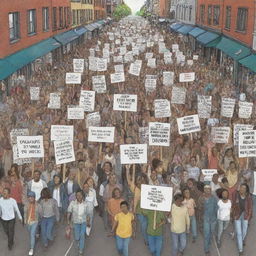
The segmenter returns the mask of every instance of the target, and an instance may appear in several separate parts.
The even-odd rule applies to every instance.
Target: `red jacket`
[[[237,191],[238,192],[234,193],[232,200],[232,215],[234,219],[234,220],[238,220],[240,218],[241,214],[239,202],[239,192]],[[245,212],[244,219],[249,221],[251,219],[252,215],[252,208],[253,210],[252,202],[252,198],[250,194],[246,196],[245,201]]]

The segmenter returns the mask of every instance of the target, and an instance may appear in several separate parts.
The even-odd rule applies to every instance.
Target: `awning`
[[[98,29],[100,26],[100,24],[95,23],[91,23],[93,24],[89,24],[96,29]]]
[[[198,42],[206,46],[207,47],[212,47],[216,45],[219,41],[221,37],[217,34],[212,32],[207,32],[205,33],[204,33],[200,35],[196,38]],[[213,43],[213,44],[210,43],[214,42]]]
[[[87,32],[88,30],[86,28],[82,27],[78,28],[77,28],[73,30],[74,32],[80,36]]]
[[[78,33],[77,35],[73,30],[70,30],[70,31],[59,34],[54,36],[55,39],[63,45],[65,45],[71,42],[79,37]]]
[[[0,59],[0,80],[3,80],[8,77],[17,70],[17,68],[8,62],[4,59]]]
[[[245,67],[256,73],[256,55],[254,54],[252,54],[249,56],[239,60],[238,62]]]
[[[216,48],[220,49],[221,51],[225,53],[233,59],[235,60],[239,60],[246,57],[247,56],[249,56],[251,51],[250,50],[249,48],[235,41],[223,36],[220,41],[216,46]]]
[[[187,35],[193,28],[192,26],[188,25],[184,25],[178,29],[177,32],[183,34],[183,35]]]
[[[195,27],[195,28],[188,32],[188,34],[196,38],[198,36],[206,32],[206,31],[198,27]]]
[[[159,22],[161,23],[166,21],[165,18],[159,18]]]
[[[104,20],[100,20],[96,22],[100,24],[102,25],[106,25],[105,24]]]
[[[183,25],[179,23],[174,23],[170,25],[170,28],[175,31],[176,31]]]
[[[91,32],[95,30],[96,29],[93,25],[92,27],[92,24],[87,24],[89,25],[84,26],[87,30]]]

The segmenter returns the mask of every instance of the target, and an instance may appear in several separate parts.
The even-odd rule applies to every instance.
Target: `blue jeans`
[[[85,223],[77,224],[79,223],[74,223],[73,225],[74,231],[74,235],[75,239],[78,243],[79,251],[82,252],[83,252],[83,251],[85,247],[85,239],[86,227],[86,223],[84,222]]]
[[[196,239],[197,235],[197,224],[195,214],[194,216],[190,216],[191,230],[193,238],[194,239]]]
[[[116,235],[116,246],[119,254],[123,255],[124,256],[128,256],[128,248],[130,240],[130,236],[129,238],[122,238]]]
[[[210,251],[210,247],[212,236],[215,232],[216,226],[216,221],[212,221],[208,219],[204,219],[203,231],[204,233],[204,250],[206,253]]]
[[[43,244],[47,246],[48,244],[48,240],[53,241],[53,237],[52,233],[56,217],[54,216],[50,217],[43,217],[41,221],[41,232]]]
[[[172,242],[172,256],[177,256],[178,252],[183,252],[186,246],[186,232],[182,233],[177,233],[171,232]]]
[[[248,220],[245,220],[244,217],[244,212],[243,212],[238,220],[235,220],[235,227],[237,239],[237,241],[239,252],[242,252],[243,250],[243,242],[246,236],[248,227]]]
[[[147,217],[141,214],[137,214],[137,218],[138,218],[140,224],[140,228],[145,242],[148,243],[147,227]]]
[[[161,254],[162,247],[163,241],[163,236],[154,236],[148,235],[148,239],[150,254],[151,252],[152,256],[160,256]]]
[[[220,243],[222,234],[224,230],[225,231],[226,230],[229,224],[229,221],[226,221],[218,220],[218,230],[217,239],[218,243]]]
[[[28,224],[27,226],[28,232],[29,230],[30,244],[30,249],[34,249],[35,245],[35,238],[38,225],[38,222],[36,222],[32,224]]]

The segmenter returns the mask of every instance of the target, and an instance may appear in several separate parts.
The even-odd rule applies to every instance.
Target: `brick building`
[[[104,19],[106,18],[106,1],[104,0],[94,0],[94,18],[95,20]]]

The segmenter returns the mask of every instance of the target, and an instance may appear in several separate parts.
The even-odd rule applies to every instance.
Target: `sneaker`
[[[34,252],[33,254],[33,249],[30,249],[29,254],[27,255],[32,256],[33,256]]]

